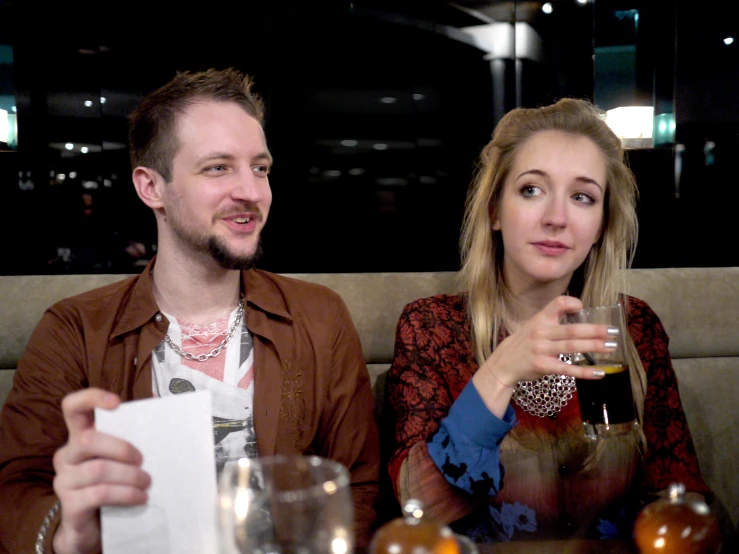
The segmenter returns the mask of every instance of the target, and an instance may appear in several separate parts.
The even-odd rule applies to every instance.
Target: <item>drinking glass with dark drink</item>
[[[616,349],[608,353],[572,353],[572,364],[593,366],[605,371],[605,378],[598,380],[577,379],[576,382],[584,430],[587,437],[592,440],[630,433],[638,427],[632,392],[630,373],[623,338],[628,331],[625,325],[622,306],[618,305],[587,308],[575,313],[568,315],[568,323],[605,324],[619,331],[613,339],[617,344]]]

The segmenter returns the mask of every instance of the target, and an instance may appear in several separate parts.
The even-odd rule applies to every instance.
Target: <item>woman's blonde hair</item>
[[[468,295],[468,316],[471,322],[473,350],[480,365],[490,356],[509,317],[516,311],[503,277],[503,243],[500,231],[492,231],[491,222],[497,219],[504,184],[520,147],[535,134],[542,131],[553,130],[588,138],[594,142],[602,153],[606,168],[606,187],[601,237],[592,248],[583,264],[574,272],[568,291],[582,300],[585,306],[616,304],[623,289],[626,268],[630,267],[636,245],[638,226],[635,208],[637,193],[635,178],[625,162],[621,141],[606,124],[601,113],[589,101],[567,98],[547,107],[532,109],[515,109],[505,115],[495,129],[492,139],[484,149],[468,194],[460,243],[462,259],[462,266],[459,276],[461,285]],[[646,375],[634,343],[626,334],[626,348],[639,420],[642,421],[644,397],[646,389]]]

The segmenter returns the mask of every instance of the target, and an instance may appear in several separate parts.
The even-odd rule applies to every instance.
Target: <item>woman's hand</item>
[[[577,298],[566,296],[558,296],[543,309],[500,343],[478,370],[473,378],[473,382],[486,405],[496,416],[503,417],[517,382],[524,380],[533,380],[547,374],[569,375],[577,378],[596,379],[605,377],[604,371],[584,366],[571,365],[559,360],[559,354],[578,352],[590,352],[607,353],[615,350],[617,338],[607,325],[585,324],[560,324],[566,314],[576,312],[583,308],[582,302]]]

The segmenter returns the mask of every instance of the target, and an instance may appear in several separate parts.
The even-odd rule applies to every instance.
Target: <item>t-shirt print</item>
[[[242,457],[256,458],[258,454],[253,420],[254,372],[253,337],[242,321],[240,328],[219,354],[204,361],[190,360],[179,355],[163,341],[153,350],[153,388],[155,396],[164,396],[206,389],[211,390],[216,468],[219,473],[227,463],[232,463]],[[168,334],[174,344],[195,356],[207,354],[217,347],[225,337],[237,314],[235,309],[229,317],[206,327],[202,327],[180,322],[173,316],[165,314],[170,322]]]

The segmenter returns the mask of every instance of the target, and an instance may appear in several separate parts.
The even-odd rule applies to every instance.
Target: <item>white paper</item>
[[[99,409],[95,411],[96,428],[100,431],[125,439],[134,445],[143,455],[143,469],[151,475],[152,483],[148,491],[149,499],[147,505],[136,507],[110,506],[101,508],[102,544],[104,554],[156,553],[205,554],[216,552],[216,504],[217,492],[210,391],[199,391],[172,396],[128,402],[111,411]]]

